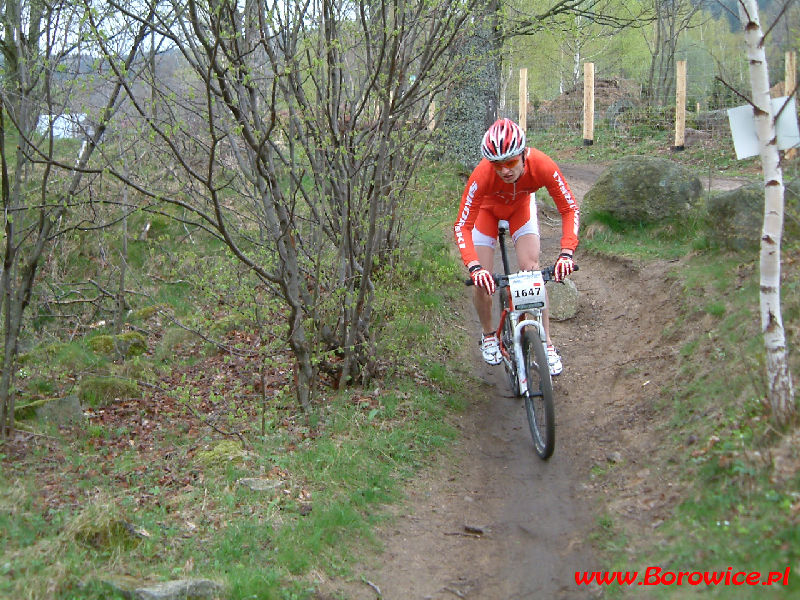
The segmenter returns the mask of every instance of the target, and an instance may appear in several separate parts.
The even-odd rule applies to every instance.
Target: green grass
[[[702,178],[711,175],[751,175],[760,163],[758,157],[738,161],[729,138],[717,135],[711,144],[698,144],[686,146],[684,151],[673,151],[674,131],[643,121],[621,134],[610,129],[603,123],[596,124],[593,145],[583,146],[583,135],[581,130],[564,131],[563,127],[541,131],[531,130],[527,131],[529,144],[541,149],[555,158],[567,162],[612,162],[625,155],[638,155],[659,156],[691,166],[706,165],[704,171],[697,174]]]
[[[786,453],[783,434],[777,435],[769,423],[769,414],[764,404],[766,389],[763,340],[760,329],[757,255],[693,248],[694,240],[703,236],[702,229],[693,229],[676,236],[660,236],[650,242],[641,232],[608,234],[585,244],[593,252],[626,256],[644,263],[651,258],[684,258],[673,275],[688,300],[679,307],[675,323],[662,334],[667,338],[681,340],[674,385],[664,390],[658,409],[662,423],[658,434],[662,451],[641,461],[637,468],[661,469],[664,479],[687,491],[674,508],[673,516],[656,530],[650,539],[635,539],[634,550],[624,543],[627,529],[624,521],[609,516],[595,527],[595,541],[603,551],[609,569],[628,569],[656,564],[668,571],[723,571],[727,569],[768,572],[795,569],[800,556],[800,523],[796,517],[800,502],[800,472],[796,450]],[[649,598],[682,598],[696,594],[728,598],[753,598],[754,587],[722,586],[705,590],[660,586],[648,589]],[[794,293],[800,280],[800,271],[793,262],[783,272],[783,315],[798,315],[800,296]],[[759,586],[758,597],[790,598],[800,593],[800,576],[792,572],[788,586]],[[800,367],[796,326],[786,320],[792,372],[796,383]],[[777,454],[787,457],[785,478],[766,458]],[[797,248],[790,240],[784,249],[785,257],[796,256]],[[613,598],[622,592],[608,588]],[[696,444],[686,444],[688,438],[697,440]]]
[[[669,260],[682,258],[687,252],[691,252],[695,238],[692,233],[674,228],[644,227],[622,232],[618,232],[609,227],[603,227],[598,232],[582,241],[581,245],[582,249],[603,255],[641,259],[664,259]]]
[[[93,408],[93,419],[77,429],[47,429],[40,445],[12,461],[4,457],[0,483],[0,597],[105,599],[119,596],[106,576],[124,574],[149,582],[201,575],[224,583],[229,600],[312,598],[317,573],[353,578],[352,562],[381,548],[373,529],[389,517],[385,505],[401,501],[405,483],[457,436],[447,416],[463,407],[461,367],[449,369],[446,362],[463,343],[451,307],[462,298],[461,273],[445,224],[453,218],[449,199],[459,196],[461,183],[454,170],[437,167],[421,174],[415,185],[419,195],[412,200],[418,217],[406,227],[409,242],[393,264],[380,273],[374,307],[381,378],[368,388],[320,389],[315,412],[306,420],[293,405],[285,348],[265,347],[265,360],[278,391],[264,407],[250,380],[235,373],[254,370],[254,358],[236,359],[170,322],[164,315],[177,314],[200,331],[225,336],[254,326],[253,305],[266,326],[283,327],[272,302],[258,300],[246,272],[229,267],[218,252],[218,246],[196,234],[194,253],[180,254],[173,225],[155,220],[147,241],[129,244],[132,281],[142,282],[146,295],[135,297],[128,321],[148,339],[148,352],[122,361],[96,354],[86,339],[112,333],[111,325],[99,326],[66,342],[37,347],[27,354],[21,378],[23,397],[77,392]],[[278,481],[276,491],[256,492],[238,482],[253,477]],[[69,259],[81,274],[88,271],[96,258],[76,249]],[[254,336],[229,342],[245,350],[252,349]],[[133,538],[119,523],[127,523],[149,535]],[[144,217],[131,219],[132,230],[142,228]],[[243,431],[245,444],[232,432]],[[164,413],[152,414],[154,404]]]
[[[105,566],[123,551],[126,572],[158,578],[173,578],[182,575],[182,565],[191,560],[199,574],[228,583],[231,598],[305,598],[313,586],[304,580],[309,571],[320,569],[332,575],[349,576],[348,564],[366,551],[371,553],[380,546],[370,532],[385,517],[379,507],[402,498],[402,484],[427,462],[431,451],[443,448],[455,435],[455,429],[447,424],[445,413],[458,403],[443,398],[440,392],[396,379],[393,391],[374,399],[378,406],[362,406],[355,391],[335,395],[321,417],[317,437],[287,453],[283,447],[296,438],[280,433],[255,446],[243,463],[203,468],[202,482],[176,497],[160,481],[167,468],[191,476],[197,466],[187,462],[195,441],[189,438],[171,440],[172,461],[144,468],[135,450],[119,454],[106,475],[96,469],[91,440],[128,434],[89,425],[83,442],[66,447],[65,479],[76,478],[76,489],[90,498],[103,489],[120,517],[153,534],[133,547],[97,546],[83,542],[71,545],[51,527],[51,523],[92,522],[92,505],[52,512],[45,518],[33,501],[39,494],[21,491],[18,485],[4,479],[0,485],[3,491],[1,521],[6,557],[14,556],[14,570],[0,582],[0,596],[14,596],[21,585],[34,589],[48,581],[58,583],[57,598],[96,598],[107,598],[101,575]],[[275,465],[289,476],[275,497],[247,490],[235,482],[268,470]],[[43,553],[53,543],[60,548],[56,565]],[[141,503],[142,498],[162,499],[165,504]],[[118,490],[120,480],[127,483]]]
[[[201,248],[181,255],[182,228],[155,219],[148,242],[131,243],[129,256],[147,295],[134,297],[130,322],[150,336],[149,353],[120,363],[89,350],[84,337],[31,349],[19,382],[30,397],[75,391],[92,377],[101,378],[86,394],[102,406],[102,416],[78,431],[47,429],[27,455],[11,457],[5,448],[0,483],[0,597],[101,599],[115,596],[103,577],[110,571],[153,581],[202,575],[225,583],[231,600],[313,598],[316,574],[351,578],[354,561],[381,549],[374,528],[389,518],[384,506],[402,500],[404,485],[456,438],[447,416],[462,409],[468,371],[459,359],[466,336],[453,309],[463,300],[463,272],[449,234],[464,178],[454,165],[432,165],[418,174],[410,208],[417,217],[405,225],[408,244],[381,268],[373,307],[378,377],[368,388],[320,389],[315,413],[307,419],[297,413],[290,391],[292,375],[284,347],[263,350],[274,390],[265,407],[253,383],[256,359],[227,356],[151,309],[181,316],[200,330],[225,335],[255,324],[254,306],[266,328],[286,326],[270,303],[257,295],[247,273],[226,267],[217,243],[194,236]],[[678,385],[665,391],[660,410],[665,454],[671,455],[671,475],[690,486],[691,493],[657,534],[658,543],[644,549],[626,533],[624,518],[603,513],[592,538],[611,564],[631,563],[630,548],[635,542],[638,562],[696,569],[747,561],[773,569],[799,560],[795,503],[798,478],[774,483],[768,470],[745,460],[746,453],[774,446],[761,403],[763,358],[756,311],[758,287],[752,257],[714,252],[705,246],[699,222],[686,226],[630,231],[601,230],[582,246],[585,250],[644,261],[652,259],[687,260],[687,268],[675,274],[688,300],[663,335],[681,340]],[[147,531],[150,537],[99,546],[67,534],[78,525],[97,522],[103,513]],[[153,416],[145,403],[115,403],[121,392],[109,383],[133,379],[162,388],[161,414]],[[785,275],[785,316],[800,316],[800,282],[794,273]],[[275,492],[254,492],[237,482],[245,476],[280,481]],[[601,149],[601,137],[593,148],[577,150],[580,158],[613,157],[619,148]],[[234,443],[218,462],[200,460],[222,442]],[[720,438],[704,455],[692,455],[711,435]],[[93,261],[75,249],[74,261],[81,272]],[[624,466],[597,467],[591,476],[600,479]],[[687,449],[676,441],[692,435],[700,441]],[[254,339],[233,339],[240,349],[252,348]],[[131,221],[139,229],[145,220],[141,215]],[[145,384],[137,393],[154,394]]]

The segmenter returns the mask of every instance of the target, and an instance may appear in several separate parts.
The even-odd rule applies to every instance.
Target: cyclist
[[[475,286],[473,301],[482,327],[481,349],[485,362],[495,365],[502,361],[498,340],[493,329],[491,297],[496,288],[491,273],[481,265],[494,265],[494,252],[500,219],[508,221],[520,270],[539,269],[540,237],[534,192],[545,186],[555,203],[562,220],[561,251],[555,265],[555,280],[561,281],[574,270],[573,254],[578,244],[579,208],[562,173],[554,161],[538,149],[526,146],[526,133],[511,119],[499,119],[486,131],[481,146],[483,158],[472,172],[465,186],[454,231],[457,245]],[[562,361],[550,338],[549,313],[545,309],[543,319],[547,340],[547,353],[551,375],[559,375],[562,370]]]

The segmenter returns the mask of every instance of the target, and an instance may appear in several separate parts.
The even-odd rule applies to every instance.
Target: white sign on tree
[[[737,158],[742,159],[758,155],[759,149],[753,110],[752,105],[745,105],[727,110]],[[783,109],[775,124],[778,150],[784,150],[800,146],[800,132],[798,125],[796,106],[794,96],[786,103],[787,97],[771,98],[772,115]]]

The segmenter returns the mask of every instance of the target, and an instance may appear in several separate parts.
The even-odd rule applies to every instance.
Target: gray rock
[[[15,408],[15,417],[21,420],[35,417],[37,420],[50,422],[60,426],[79,422],[83,420],[84,416],[80,401],[77,396],[71,395],[64,398],[50,398],[36,401],[30,404],[23,406],[19,406]]]
[[[628,226],[651,225],[676,220],[688,214],[697,207],[703,188],[700,178],[682,165],[663,158],[640,156],[630,156],[620,160],[605,171],[585,196],[582,207],[586,225],[597,220],[613,226]]]
[[[550,318],[556,321],[563,321],[573,318],[577,313],[578,309],[579,293],[575,284],[571,279],[565,279],[563,284],[551,282],[547,286],[548,299],[550,312]]]
[[[189,579],[187,580],[178,580],[166,582],[136,589],[133,593],[133,599],[138,600],[212,600],[221,597],[224,588],[219,584],[213,581],[204,579]]]
[[[134,600],[217,600],[225,596],[225,587],[218,583],[207,579],[196,578],[176,580],[158,583],[146,582],[127,575],[114,575],[101,580],[118,594],[127,599]]]
[[[283,484],[282,480],[269,479],[265,478],[242,478],[237,481],[237,483],[257,492],[275,492],[279,490]]]
[[[763,181],[742,186],[736,189],[714,195],[707,201],[707,236],[712,244],[733,250],[755,250],[759,248],[763,224],[765,196]],[[800,213],[800,179],[796,179],[785,185],[785,211],[783,239],[796,239],[800,234],[800,222],[797,217]]]

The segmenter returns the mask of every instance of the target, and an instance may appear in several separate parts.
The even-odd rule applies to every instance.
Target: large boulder
[[[604,172],[584,198],[582,209],[586,225],[596,220],[612,226],[629,226],[652,225],[674,220],[689,213],[697,204],[703,190],[701,180],[685,166],[663,158],[640,156],[629,156],[618,161]]]
[[[564,321],[572,318],[577,314],[579,301],[579,293],[576,284],[570,279],[566,279],[561,283],[552,283],[547,286],[549,308],[550,310],[550,318],[556,321]]]
[[[735,250],[756,250],[760,245],[760,240],[763,224],[765,195],[763,181],[742,186],[736,189],[714,195],[707,201],[707,237],[713,245]],[[800,235],[800,179],[796,179],[785,185],[784,201],[785,209],[783,239],[797,239]]]

